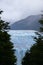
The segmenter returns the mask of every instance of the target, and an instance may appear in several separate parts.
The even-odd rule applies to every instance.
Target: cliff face
[[[39,15],[34,15],[30,16],[24,19],[18,21],[14,23],[10,26],[11,30],[39,30],[39,27],[40,25],[38,21],[40,20],[41,16]]]

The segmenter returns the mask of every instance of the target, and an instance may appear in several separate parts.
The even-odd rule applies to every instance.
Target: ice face
[[[36,36],[35,31],[27,31],[29,30],[25,31],[19,31],[11,30],[8,32],[11,36],[11,40],[14,44],[15,48],[22,49],[29,49],[30,47],[34,42],[34,41],[33,37]]]
[[[24,56],[27,49],[31,49],[29,48],[35,43],[34,38],[36,36],[35,32],[37,31],[29,30],[24,31],[22,30],[23,31],[20,30],[16,31],[18,30],[14,31],[16,30],[11,30],[8,32],[11,36],[11,42],[15,43],[14,44],[14,46],[16,50],[15,55],[16,53],[17,59],[17,65],[21,65],[21,61],[23,57]]]

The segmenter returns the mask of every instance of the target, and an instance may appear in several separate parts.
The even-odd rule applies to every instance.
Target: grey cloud
[[[2,15],[3,20],[4,19],[11,20],[9,19],[15,20],[15,21],[26,17],[30,15],[36,14],[40,14],[40,12],[43,8],[43,0],[0,0],[0,10],[1,8],[4,12]]]

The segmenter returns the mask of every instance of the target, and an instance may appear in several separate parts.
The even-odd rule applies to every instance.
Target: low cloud
[[[26,17],[30,15],[33,15],[40,14],[40,11],[43,10],[43,0],[0,0],[0,9],[2,9],[4,11],[2,15],[2,18],[5,20],[9,20],[7,21],[13,20],[17,21],[18,20]]]

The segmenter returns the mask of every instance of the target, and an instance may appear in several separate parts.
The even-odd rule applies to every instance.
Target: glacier
[[[31,30],[9,30],[8,34],[12,35],[11,36],[11,43],[12,41],[14,45],[14,49],[16,49],[15,54],[17,58],[17,65],[21,65],[22,58],[24,57],[26,50],[30,49],[31,46],[35,43],[34,38],[34,37],[38,36],[36,34],[37,31]]]

